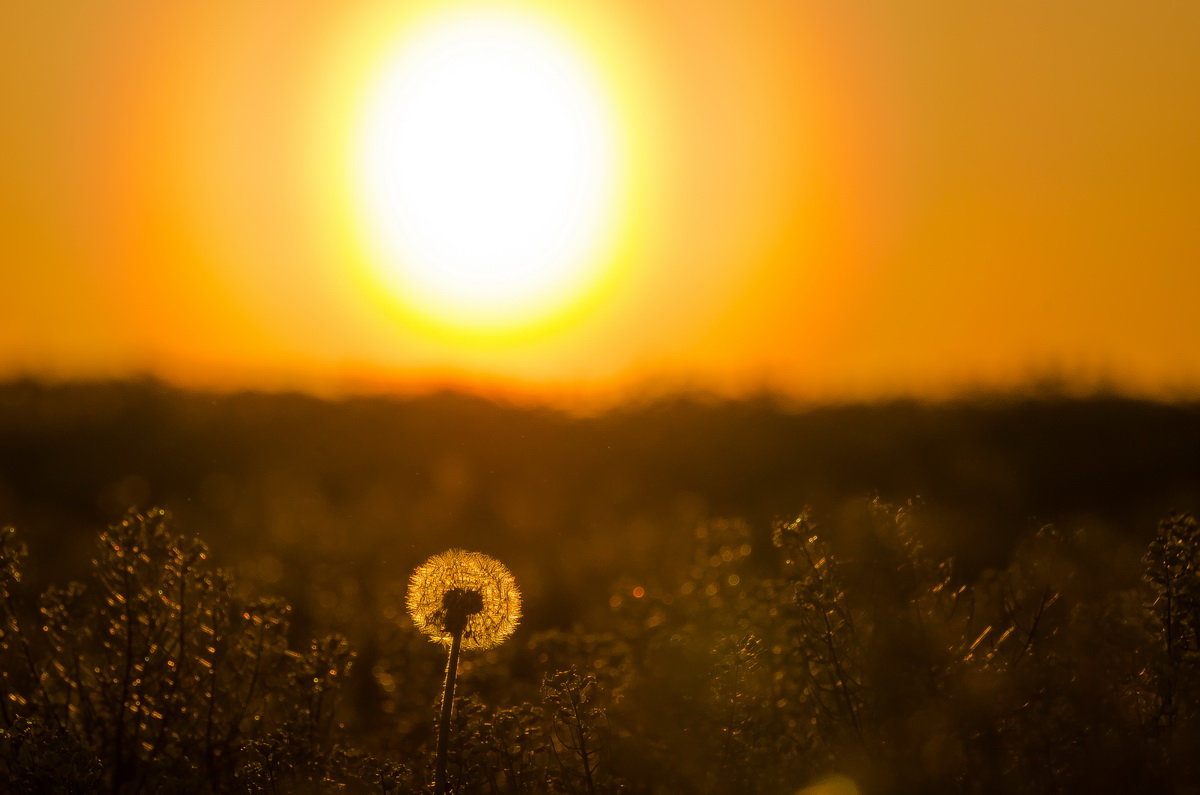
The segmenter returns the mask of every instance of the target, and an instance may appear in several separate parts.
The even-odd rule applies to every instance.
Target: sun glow
[[[603,88],[570,40],[546,23],[525,15],[476,10],[435,17],[402,40],[382,68],[368,100],[358,144],[357,179],[382,278],[409,309],[441,323],[465,329],[500,329],[529,326],[576,303],[600,280],[614,232],[621,167],[619,139]]]

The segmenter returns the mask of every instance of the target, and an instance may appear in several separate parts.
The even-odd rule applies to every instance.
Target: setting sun
[[[399,298],[421,314],[458,328],[520,327],[559,310],[581,296],[598,275],[616,211],[620,159],[612,112],[594,75],[570,41],[543,22],[520,14],[478,10],[435,17],[398,42],[371,89],[357,145],[357,181],[381,277]]]

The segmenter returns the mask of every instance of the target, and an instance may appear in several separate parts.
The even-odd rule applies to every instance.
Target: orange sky
[[[612,393],[636,387],[704,387],[734,393],[770,385],[803,397],[859,397],[1009,386],[1053,372],[1086,387],[1103,380],[1135,393],[1169,395],[1200,392],[1200,4],[1175,0],[816,1],[792,0],[523,0],[566,30],[619,94],[618,115],[637,143],[635,185],[617,279],[567,319],[533,333],[485,339],[432,330],[403,312],[367,272],[344,172],[349,126],[380,55],[405,26],[408,3],[340,0],[173,3],[127,0],[11,3],[0,31],[3,187],[0,202],[0,374],[84,377],[148,373],[204,387],[298,387],[326,391],[454,385],[546,395]]]

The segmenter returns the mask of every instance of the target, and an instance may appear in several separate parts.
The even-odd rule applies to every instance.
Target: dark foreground
[[[0,559],[0,775],[14,791],[416,791],[428,782],[443,651],[418,635],[402,611],[406,574],[428,555],[456,545],[483,550],[508,562],[526,594],[526,621],[503,647],[464,658],[450,769],[458,792],[794,792],[813,785],[835,792],[1069,792],[1188,791],[1200,769],[1200,530],[1189,516],[1200,494],[1200,409],[1109,400],[844,407],[792,413],[770,403],[660,403],[583,420],[452,396],[329,404],[298,397],[190,395],[151,385],[50,388],[18,383],[0,389],[0,523],[12,522]]]

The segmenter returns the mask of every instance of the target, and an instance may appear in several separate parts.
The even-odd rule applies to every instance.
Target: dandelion
[[[436,766],[436,786],[438,794],[447,792],[446,757],[460,649],[487,649],[497,646],[513,632],[520,618],[520,594],[513,577],[502,563],[484,554],[453,549],[432,557],[415,570],[410,580],[407,602],[408,612],[419,629],[433,640],[449,647],[439,726]]]

